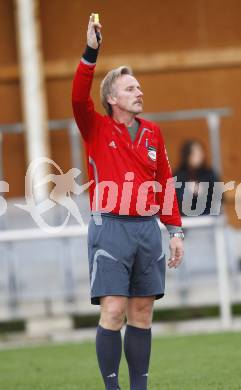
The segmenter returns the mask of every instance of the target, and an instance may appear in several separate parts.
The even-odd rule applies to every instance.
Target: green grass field
[[[227,390],[236,390],[241,389],[241,333],[220,333],[215,334],[184,336],[173,336],[154,338],[153,343],[151,365],[149,375],[149,390]],[[95,357],[95,348],[93,343],[53,345],[46,346],[0,351],[0,390],[6,390],[99,390],[104,389],[99,373]],[[120,383],[123,390],[129,390],[127,367],[123,356],[120,372]]]

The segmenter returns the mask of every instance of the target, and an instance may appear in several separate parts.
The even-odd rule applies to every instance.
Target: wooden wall
[[[232,118],[222,119],[221,140],[223,171],[223,180],[240,182],[241,155],[239,151],[241,144],[241,111],[239,107],[241,96],[241,22],[241,0],[172,0],[168,1],[160,0],[134,0],[126,2],[118,0],[82,0],[40,0],[39,12],[42,28],[42,41],[46,72],[46,82],[49,119],[68,118],[72,116],[70,99],[72,75],[85,46],[88,17],[92,11],[99,12],[103,28],[103,43],[97,69],[97,74],[93,87],[93,95],[98,110],[103,111],[99,101],[99,85],[104,72],[113,61],[124,60],[137,71],[136,75],[141,83],[144,93],[145,111],[169,111],[183,109],[215,107],[231,107],[234,113]],[[21,107],[13,0],[0,0],[0,123],[11,123],[22,121],[22,111]],[[24,194],[24,176],[26,168],[24,144],[24,137],[20,135],[3,135],[3,146],[4,178],[10,185],[10,196],[20,196]],[[193,122],[163,123],[162,125],[171,162],[174,169],[178,161],[178,150],[183,141],[189,138],[197,138],[202,140],[208,148],[207,127],[205,121],[191,121]],[[51,143],[52,157],[65,170],[70,168],[70,156],[66,132],[51,134]],[[239,222],[234,212],[233,197],[231,194],[227,205],[232,224],[238,226]],[[192,60],[200,51],[200,60],[192,66]],[[166,62],[164,67],[161,59],[163,54]],[[153,60],[153,53],[157,55]]]

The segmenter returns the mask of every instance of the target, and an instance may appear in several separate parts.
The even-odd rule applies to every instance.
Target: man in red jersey
[[[92,212],[88,234],[88,244],[91,296],[91,303],[101,305],[101,313],[96,338],[96,350],[99,366],[107,390],[119,390],[118,376],[122,347],[120,331],[126,318],[127,322],[124,340],[124,350],[128,364],[131,390],[147,390],[147,383],[151,346],[151,325],[154,300],[164,296],[166,262],[162,247],[161,233],[155,215],[164,223],[170,234],[170,258],[167,266],[176,268],[182,262],[183,252],[183,232],[171,172],[161,131],[156,124],[136,116],[143,111],[143,95],[140,85],[129,67],[124,66],[111,70],[102,81],[100,93],[102,103],[107,113],[105,116],[96,112],[90,93],[97,58],[102,38],[100,33],[102,26],[95,22],[93,13],[90,17],[87,33],[87,46],[76,72],[73,83],[72,102],[75,119],[85,142],[89,177],[95,182],[90,188],[90,201]]]

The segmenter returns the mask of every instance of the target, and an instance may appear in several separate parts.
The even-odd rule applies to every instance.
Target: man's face
[[[122,110],[135,114],[140,114],[143,110],[143,94],[140,88],[138,81],[133,76],[129,75],[123,75],[116,80],[113,86],[113,92],[112,96],[110,100],[110,104],[117,107]]]

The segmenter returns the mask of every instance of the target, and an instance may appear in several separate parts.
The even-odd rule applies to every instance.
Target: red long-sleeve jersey
[[[125,125],[114,121],[112,117],[96,113],[90,93],[94,73],[95,65],[89,65],[81,61],[73,79],[72,101],[74,116],[85,143],[89,178],[94,181],[90,188],[90,204],[92,211],[100,211],[111,212],[115,214],[134,215],[144,215],[157,213],[157,208],[162,223],[181,227],[181,221],[171,172],[161,131],[158,125],[152,122],[136,117],[140,125],[133,143]]]

